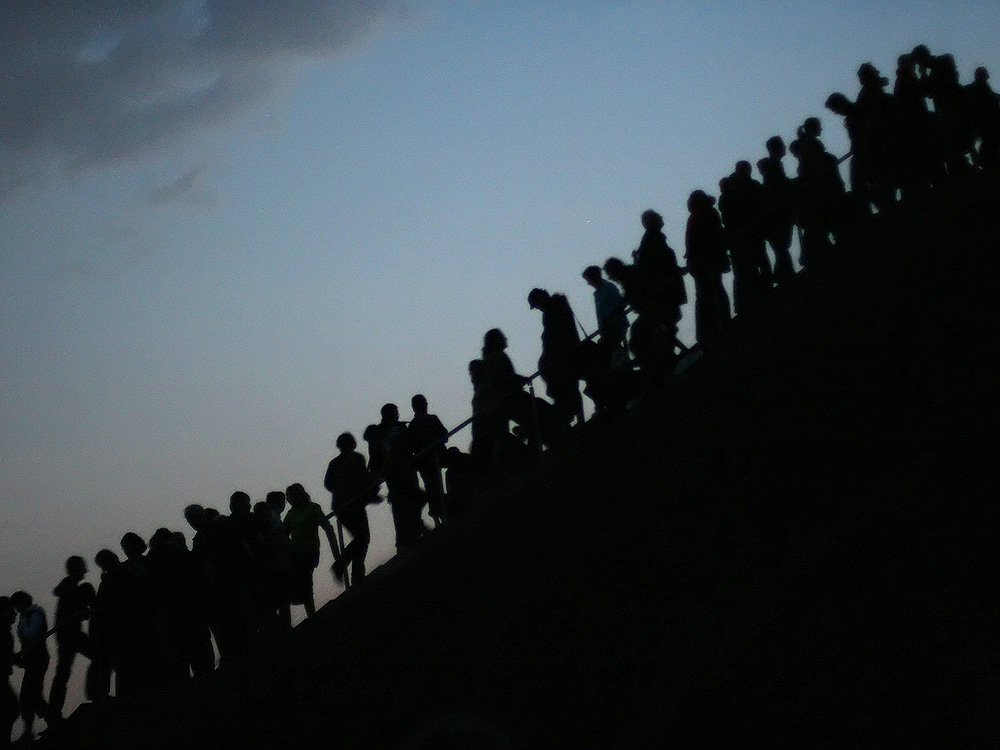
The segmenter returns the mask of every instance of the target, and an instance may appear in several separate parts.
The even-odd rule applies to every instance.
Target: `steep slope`
[[[858,230],[856,245],[825,268],[802,274],[754,321],[735,321],[725,341],[667,390],[627,416],[586,425],[563,450],[550,452],[534,474],[498,488],[482,505],[404,558],[395,560],[299,628],[290,644],[168,696],[81,709],[66,726],[60,747],[308,746],[320,743],[349,748],[448,747],[614,747],[769,744],[892,746],[945,738],[951,747],[997,739],[993,708],[1000,698],[995,633],[998,423],[1000,240],[997,193],[967,185]]]

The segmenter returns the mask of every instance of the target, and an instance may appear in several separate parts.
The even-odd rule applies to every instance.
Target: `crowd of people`
[[[795,275],[791,247],[797,230],[802,268],[822,265],[869,219],[963,174],[1000,175],[1000,97],[991,90],[983,67],[963,87],[952,55],[934,55],[922,44],[899,58],[893,90],[870,62],[858,68],[860,90],[854,102],[839,92],[828,97],[826,108],[844,118],[851,147],[848,188],[840,176],[839,160],[824,148],[820,119],[806,118],[787,147],[780,135],[767,140],[756,181],[750,161],[741,161],[720,181],[718,198],[696,189],[688,199],[684,268],[666,239],[662,216],[651,209],[640,214],[643,236],[629,263],[617,257],[584,269],[582,277],[592,289],[599,330],[582,338],[566,295],[535,288],[528,295],[529,308],[541,311],[541,352],[538,368],[548,399],[534,395],[533,377],[519,376],[506,353],[507,339],[499,328],[485,332],[481,356],[468,364],[473,389],[470,451],[447,445],[450,434],[419,393],[411,398],[412,420],[404,422],[395,403],[382,406],[379,423],[364,428],[367,460],[352,433],[340,434],[323,482],[332,499],[329,515],[296,483],[255,503],[242,491],[231,494],[228,515],[193,503],[182,513],[194,536],[161,527],[146,541],[132,531],[121,537],[121,554],[104,548],[93,559],[101,572],[98,587],[86,582],[87,562],[77,555],[66,560],[66,576],[55,589],[56,670],[46,698],[43,690],[49,661],[47,615],[26,591],[0,598],[0,662],[6,671],[0,687],[0,740],[6,741],[19,714],[30,739],[36,716],[50,723],[60,720],[76,655],[87,657],[86,697],[95,702],[114,695],[135,695],[178,683],[235,661],[257,644],[272,642],[291,627],[291,605],[297,604],[314,614],[313,581],[324,536],[334,558],[333,574],[346,585],[363,579],[370,536],[367,505],[382,502],[381,486],[386,487],[398,551],[410,548],[434,528],[460,513],[490,479],[530,460],[584,420],[583,390],[597,413],[620,411],[670,378],[686,348],[677,339],[682,306],[687,302],[686,274],[693,280],[695,329],[700,350],[711,350],[733,314],[752,317],[773,290]],[[9,684],[14,665],[23,671],[19,694]],[[786,174],[784,156],[797,160],[795,176]],[[732,305],[722,276],[732,272]],[[21,649],[16,653],[11,628],[15,626]]]

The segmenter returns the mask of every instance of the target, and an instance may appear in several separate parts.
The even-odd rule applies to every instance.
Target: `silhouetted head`
[[[582,276],[588,284],[594,287],[598,286],[602,280],[602,273],[600,267],[595,265],[587,266],[582,273]]]
[[[381,421],[382,424],[396,424],[399,420],[399,414],[398,407],[392,403],[387,403],[382,406],[380,411]]]
[[[19,612],[23,612],[32,605],[33,600],[30,594],[22,590],[20,590],[13,593],[10,597],[10,601],[14,608]]]
[[[236,491],[230,496],[229,506],[231,514],[238,515],[244,515],[250,512],[252,505],[252,501],[248,494],[241,491]]]
[[[741,160],[735,164],[734,175],[741,178],[750,178],[752,174],[752,167],[749,161]]]
[[[426,415],[428,412],[428,403],[426,397],[421,394],[416,394],[411,399],[411,408],[415,415]]]
[[[365,441],[370,444],[377,441],[379,439],[378,432],[378,428],[376,425],[370,424],[363,430],[362,436]]]
[[[269,491],[265,497],[265,501],[270,509],[276,514],[280,516],[284,510],[286,505],[286,501],[285,494],[280,491]]]
[[[102,571],[107,572],[114,569],[120,564],[120,560],[115,552],[108,549],[101,549],[95,556],[94,561]]]
[[[285,492],[286,498],[290,506],[294,508],[306,502],[310,501],[310,497],[303,487],[300,483],[293,483],[286,488]]]
[[[712,208],[716,202],[714,197],[710,196],[700,189],[695,189],[689,196],[687,203],[688,210],[692,213],[702,212]]]
[[[719,185],[720,195],[725,193],[727,189],[729,182],[729,177],[721,177],[718,184]]]
[[[796,139],[791,142],[788,147],[789,152],[793,157],[798,158],[801,153],[801,145],[800,141]]]
[[[915,71],[915,61],[911,53],[902,53],[897,59],[897,78],[908,76],[912,76]]]
[[[253,505],[252,512],[255,518],[260,522],[268,521],[269,522],[273,515],[271,508],[266,501],[258,501]]]
[[[357,446],[356,440],[350,432],[346,432],[339,435],[336,440],[336,447],[343,453],[348,453],[354,451]]]
[[[921,65],[926,66],[931,61],[932,57],[928,47],[922,44],[919,44],[913,48],[910,54],[913,60]]]
[[[76,580],[82,580],[85,576],[87,572],[87,566],[83,557],[76,555],[70,557],[66,560],[65,567],[68,576]]]
[[[483,364],[483,360],[479,359],[474,359],[469,362],[468,366],[468,370],[471,382],[474,387],[479,384],[481,377]]]
[[[180,531],[172,531],[171,534],[171,539],[174,544],[181,549],[188,550],[186,538],[184,533]]]
[[[851,103],[844,94],[837,92],[830,95],[825,102],[825,107],[834,113],[843,116],[849,115]]]
[[[204,526],[207,520],[204,507],[199,504],[189,504],[183,511],[184,518],[196,532]]]
[[[9,631],[16,619],[17,611],[8,596],[0,596],[0,626]]]
[[[210,523],[221,516],[220,512],[217,509],[209,507],[204,509],[204,517],[206,523]]]
[[[489,330],[484,334],[483,345],[483,352],[487,353],[506,350],[507,346],[507,340],[501,329],[495,328]]]
[[[120,546],[127,559],[136,559],[142,557],[145,553],[147,549],[146,543],[139,535],[134,532],[128,532],[120,539]]]
[[[806,136],[815,138],[820,136],[822,132],[822,127],[819,118],[815,117],[810,117],[805,120],[800,128],[800,133]]]
[[[547,305],[551,297],[549,293],[545,290],[540,288],[533,288],[529,293],[527,299],[530,309],[544,309]]]
[[[781,159],[785,155],[786,151],[785,144],[781,136],[775,135],[768,139],[765,144],[768,154],[773,158]]]
[[[624,276],[626,265],[622,260],[616,257],[611,257],[606,260],[604,264],[604,270],[608,277],[613,281],[620,282]]]
[[[156,549],[168,544],[174,543],[174,535],[170,530],[164,527],[160,527],[150,536],[149,545],[150,549]]]
[[[933,58],[932,65],[935,71],[941,78],[949,83],[958,83],[958,69],[953,55],[946,53]]]
[[[641,221],[642,225],[646,230],[653,231],[657,231],[663,229],[664,223],[662,216],[654,210],[648,209],[641,214]]]
[[[858,79],[862,86],[874,86],[878,88],[882,88],[888,84],[888,79],[881,76],[877,68],[871,62],[866,62],[861,65],[857,72]]]
[[[974,81],[981,84],[986,83],[989,79],[989,75],[988,70],[984,67],[978,67],[974,73]]]

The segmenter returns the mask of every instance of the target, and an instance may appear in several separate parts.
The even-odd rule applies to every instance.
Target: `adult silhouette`
[[[313,502],[301,484],[295,483],[286,487],[285,494],[290,507],[284,518],[284,525],[290,541],[290,556],[292,564],[292,602],[303,604],[307,615],[311,618],[315,613],[313,586],[313,572],[319,563],[320,551],[319,530],[323,530],[334,558],[339,557],[337,544],[332,526],[319,506]]]
[[[378,444],[377,461],[371,472],[385,481],[394,525],[397,550],[402,550],[413,546],[426,530],[420,517],[427,497],[419,486],[413,455],[406,424],[400,420],[398,408],[394,403],[386,403],[380,410],[381,421],[378,426]]]
[[[697,340],[705,350],[709,349],[722,331],[723,324],[730,318],[729,299],[722,282],[722,276],[729,268],[729,259],[726,253],[721,217],[715,207],[715,199],[701,190],[695,190],[690,195],[688,201],[689,216],[685,236],[687,268],[695,283],[695,320]]]
[[[821,140],[822,128],[819,118],[810,117],[798,128],[796,140],[789,145],[789,151],[798,161],[797,177],[795,183],[797,214],[796,222],[801,230],[801,253],[800,262],[807,268],[828,258],[833,248],[832,235],[841,228],[843,216],[845,190],[835,157],[827,152]]]
[[[341,581],[348,571],[354,582],[366,576],[365,559],[370,541],[370,532],[366,504],[376,492],[374,478],[368,470],[364,457],[356,450],[357,442],[351,433],[345,432],[337,437],[336,444],[340,454],[330,461],[324,479],[324,486],[331,493],[332,511],[342,525],[351,535],[351,540],[342,551],[340,558],[334,564],[334,573]]]
[[[980,67],[975,70],[973,82],[967,85],[965,89],[974,136],[978,141],[978,148],[975,153],[977,165],[986,171],[996,173],[1000,168],[1000,95],[993,91],[989,83],[989,73],[985,67]]]
[[[14,660],[14,640],[11,629],[16,621],[18,613],[7,596],[0,596],[0,750],[5,750],[11,747],[11,735],[19,713],[19,703],[10,681]]]
[[[55,614],[57,660],[55,671],[49,694],[49,710],[53,717],[61,718],[66,696],[67,685],[72,672],[72,666],[77,653],[92,659],[91,641],[82,627],[96,601],[96,591],[92,585],[83,581],[87,572],[86,562],[82,557],[74,555],[67,559],[65,566],[66,575],[52,592],[57,598]]]
[[[427,498],[430,514],[436,525],[440,525],[445,517],[444,494],[441,458],[445,449],[448,431],[437,416],[428,412],[428,403],[425,395],[417,394],[411,398],[413,417],[408,426],[408,437],[414,453],[414,466],[422,482]]]
[[[512,418],[523,424],[530,424],[530,418],[524,421],[523,405],[526,395],[522,389],[526,379],[515,372],[512,362],[506,353],[507,339],[501,330],[494,328],[484,334],[481,364],[469,369],[476,371],[478,381],[474,397],[479,403],[476,419],[478,423],[478,449],[473,449],[473,455],[482,471],[487,472],[497,469],[503,463],[505,447],[510,438],[509,423]]]
[[[677,333],[677,327],[681,317],[681,307],[687,300],[686,290],[673,248],[667,243],[662,216],[651,208],[642,213],[640,218],[644,231],[639,246],[633,253],[635,268],[650,286],[650,294],[662,298],[662,306],[663,320],[658,324],[666,326],[669,337],[668,351],[664,352],[669,364],[669,371],[672,372],[674,352],[674,343]]]
[[[552,427],[559,431],[567,429],[575,417],[579,425],[584,421],[582,399],[580,393],[577,360],[580,339],[574,314],[565,295],[561,294],[551,294],[542,288],[533,288],[528,295],[529,308],[542,311],[542,351],[537,365],[549,397],[553,403],[552,415],[554,420]]]
[[[731,175],[720,182],[719,208],[724,228],[724,237],[732,260],[734,309],[737,315],[751,314],[759,307],[771,285],[771,271],[766,254],[763,230],[763,189],[760,183],[752,178],[752,167],[748,161],[738,161]]]
[[[762,178],[762,204],[761,218],[763,234],[775,257],[773,279],[778,284],[786,282],[794,276],[794,269],[790,250],[792,242],[794,219],[794,196],[792,182],[784,169],[783,158],[786,154],[786,149],[783,139],[776,135],[766,141],[768,156],[758,161],[757,166]]]
[[[29,740],[34,738],[34,723],[36,716],[49,721],[50,717],[47,704],[43,696],[44,679],[50,660],[46,642],[48,626],[46,614],[42,607],[35,603],[30,595],[24,591],[17,591],[9,597],[11,603],[18,613],[17,633],[21,648],[16,663],[23,668],[23,673],[19,694],[21,717],[24,724],[22,739]]]
[[[620,368],[625,365],[627,356],[626,345],[628,321],[625,311],[625,304],[623,296],[613,282],[603,278],[601,268],[595,264],[584,269],[582,276],[588,285],[592,287],[596,317],[599,331],[598,343],[610,355],[613,367]]]

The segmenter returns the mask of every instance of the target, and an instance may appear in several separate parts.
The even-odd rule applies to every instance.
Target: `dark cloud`
[[[399,13],[398,0],[142,0],[63,0],[57,3],[22,0],[0,0],[0,177],[0,198],[50,168],[81,169],[139,156],[202,127],[226,121],[246,106],[273,91],[273,67],[283,59],[333,55],[372,33],[387,16]]]
[[[188,170],[175,179],[168,183],[148,191],[144,197],[146,202],[154,206],[158,206],[177,201],[181,201],[192,206],[205,208],[217,205],[219,199],[217,191],[202,184],[201,176],[206,172],[208,165],[204,163]]]

